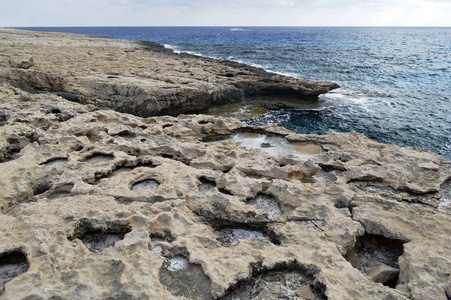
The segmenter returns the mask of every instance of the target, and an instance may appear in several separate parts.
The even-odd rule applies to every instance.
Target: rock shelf
[[[252,297],[267,299],[438,299],[448,300],[451,294],[451,207],[449,203],[451,172],[451,162],[430,152],[377,143],[358,133],[334,133],[326,136],[300,135],[274,125],[255,127],[244,124],[233,118],[193,115],[142,117],[67,100],[68,96],[47,87],[38,91],[19,84],[14,70],[7,77],[5,68],[32,71],[41,62],[39,51],[35,54],[31,45],[18,48],[33,54],[33,62],[15,56],[18,62],[13,67],[5,56],[1,56],[0,97],[0,277],[0,299],[230,299]],[[95,50],[98,44],[113,55],[101,58],[111,62],[111,80],[128,81],[116,68],[120,58],[152,52],[129,42],[78,36],[61,40],[59,35],[2,30],[1,51],[19,42],[10,36],[21,35],[22,40],[48,39],[47,56],[60,59],[51,51],[58,46],[85,49],[87,60],[79,61],[68,53],[65,58],[72,66],[65,71],[77,74],[94,67],[88,57],[101,55]],[[310,146],[300,149],[311,154],[306,158],[287,151],[278,155],[265,151],[266,147],[246,147],[230,138],[242,133],[275,138],[289,145]],[[92,251],[83,239],[95,235],[101,244]],[[360,266],[349,261],[353,250],[360,262]],[[98,106],[123,110],[100,101]],[[176,66],[183,58],[170,54]],[[158,47],[156,53],[169,55],[166,49]],[[114,235],[113,242],[103,240],[104,235]],[[103,73],[89,75],[93,82]],[[72,45],[61,45],[72,39]]]
[[[159,115],[177,115],[181,113],[198,112],[219,105],[239,102],[254,103],[269,107],[290,107],[309,102],[317,102],[318,96],[338,87],[337,83],[327,82],[319,82],[282,76],[246,65],[228,61],[221,61],[184,54],[178,54],[156,43],[113,39],[100,37],[55,33],[29,32],[0,28],[1,46],[0,51],[0,79],[6,79],[14,86],[33,93],[48,92],[79,103],[88,104],[145,117]],[[71,117],[54,110],[61,118]],[[13,156],[17,148],[12,148],[9,156]],[[1,116],[0,121],[4,122],[5,117]],[[125,130],[116,134],[126,134]],[[269,97],[270,101],[261,101]]]

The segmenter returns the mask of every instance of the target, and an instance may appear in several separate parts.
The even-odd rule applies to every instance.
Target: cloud
[[[0,0],[0,26],[20,27],[24,26],[166,26],[171,25],[180,26],[307,26],[450,26],[451,1],[435,0],[265,0],[125,0]]]

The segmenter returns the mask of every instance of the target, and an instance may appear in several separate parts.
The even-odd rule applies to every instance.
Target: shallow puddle
[[[131,189],[133,191],[141,190],[146,191],[156,191],[160,184],[157,181],[149,179],[150,180],[146,180],[138,182],[133,185]]]
[[[210,293],[210,289],[211,281],[208,276],[205,275],[201,266],[194,264],[190,264],[186,258],[182,256],[177,256],[165,260],[160,270],[159,278],[161,283],[175,296],[184,297],[188,299],[205,300],[213,299]]]
[[[285,137],[272,136],[256,133],[238,133],[228,139],[237,143],[242,147],[249,149],[260,149],[273,156],[278,157],[285,155],[292,155],[304,159],[309,159],[321,153],[322,150],[320,146],[310,143],[290,143]]]
[[[218,236],[219,234],[218,240],[222,242],[223,244],[228,245],[237,245],[241,239],[257,238],[260,239],[264,238],[265,239],[270,239],[270,237],[266,234],[262,232],[254,230],[241,229],[233,228],[226,228],[218,230]]]
[[[168,260],[166,267],[169,272],[174,272],[187,270],[189,266],[189,263],[187,259],[182,256],[177,256]]]
[[[152,251],[153,252],[157,254],[158,256],[163,257],[163,248],[161,246],[157,246],[153,248]]]

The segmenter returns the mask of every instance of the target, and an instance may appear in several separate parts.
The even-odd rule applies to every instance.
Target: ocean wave
[[[166,48],[174,51],[174,53],[179,54],[183,52],[179,50],[178,49],[178,48],[174,46],[166,44],[164,44],[162,45]]]
[[[197,52],[181,50],[176,46],[171,45],[167,44],[163,44],[164,47],[168,49],[170,49],[174,51],[174,53],[179,54],[184,53],[197,56],[205,57],[209,57],[210,56],[207,56]],[[210,57],[210,58],[214,58],[212,57]]]
[[[368,106],[377,104],[386,103],[387,101],[383,96],[378,94],[376,95],[370,92],[349,89],[339,88],[340,89],[333,90],[324,95],[320,95],[320,99],[327,100],[335,101],[343,103],[351,103],[359,105],[364,105]]]
[[[265,71],[276,74],[284,76],[296,78],[300,78],[300,75],[296,73],[290,72],[286,72],[276,71],[269,69],[264,69]]]
[[[241,64],[245,64],[253,67],[265,70],[267,72],[283,76],[291,77],[296,78],[300,78],[300,75],[296,73],[292,72],[287,72],[275,70],[271,69],[270,66],[265,66],[251,61],[247,61],[239,59],[237,59],[233,56],[231,55],[226,58],[227,60],[236,62]],[[183,53],[209,58],[222,60],[224,58],[212,55],[208,55],[198,52],[183,50],[176,46],[167,44],[163,44],[164,48],[170,49],[174,51],[174,53],[179,54]]]

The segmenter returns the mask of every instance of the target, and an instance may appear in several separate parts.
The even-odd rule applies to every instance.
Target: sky
[[[74,26],[451,26],[451,0],[293,0],[0,0],[0,27]]]

